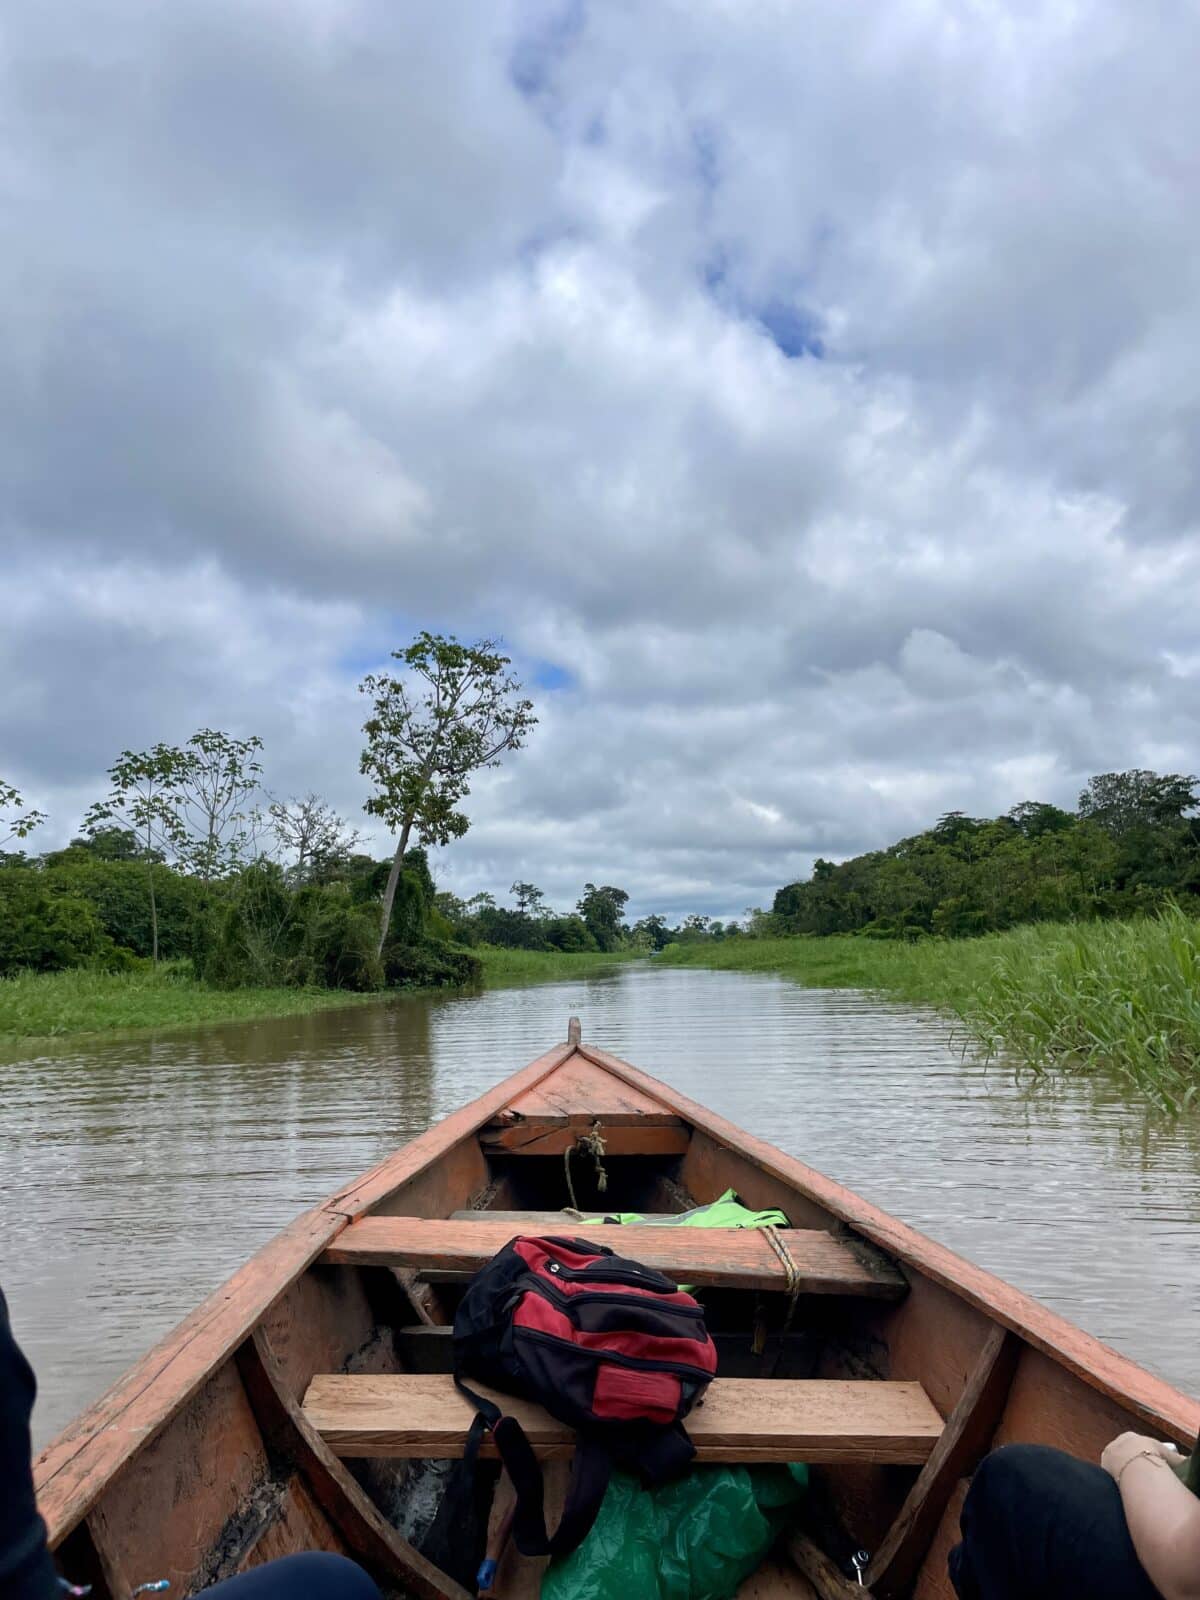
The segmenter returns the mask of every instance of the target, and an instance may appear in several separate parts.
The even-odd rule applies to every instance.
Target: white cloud
[[[263,734],[275,787],[322,789],[346,811],[359,807],[357,678],[419,625],[503,633],[524,671],[553,670],[531,747],[475,787],[472,833],[438,861],[445,881],[465,890],[530,877],[568,905],[587,877],[632,889],[637,909],[738,911],[825,856],[881,845],[950,808],[989,812],[1030,797],[1070,802],[1089,772],[1122,765],[1197,766],[1200,461],[1200,220],[1193,204],[1200,24],[1190,13],[1132,11],[1112,0],[1052,8],[893,4],[866,28],[852,7],[766,4],[447,4],[430,13],[352,0],[269,0],[167,7],[96,0],[84,18],[53,0],[0,23],[0,517],[4,586],[0,764],[68,833],[119,748],[217,723]]]

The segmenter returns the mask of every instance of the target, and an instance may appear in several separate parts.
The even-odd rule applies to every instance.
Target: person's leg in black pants
[[[361,1567],[343,1556],[325,1552],[306,1552],[278,1558],[203,1591],[206,1596],[219,1596],[221,1600],[381,1600],[379,1589]]]
[[[1159,1595],[1136,1558],[1116,1483],[1104,1469],[1042,1445],[1012,1445],[1001,1448],[985,1459],[975,1474],[961,1514],[962,1542],[950,1553],[950,1574],[960,1600],[1156,1600]]]

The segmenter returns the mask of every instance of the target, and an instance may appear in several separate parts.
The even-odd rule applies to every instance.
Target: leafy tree
[[[545,904],[545,897],[542,891],[530,882],[516,881],[510,887],[510,892],[516,897],[518,912],[533,918],[548,914]]]
[[[303,883],[348,860],[359,843],[360,835],[329,805],[310,791],[301,798],[293,797],[286,802],[272,801],[268,808],[270,823],[279,847],[294,858],[288,868],[289,877],[296,883]]]
[[[589,881],[576,908],[600,950],[610,951],[618,947],[622,933],[622,915],[629,897],[627,892],[613,886],[598,887]]]
[[[145,863],[140,860],[110,860],[79,843],[43,857],[39,876],[48,893],[86,899],[94,908],[104,930],[114,944],[144,958],[153,955],[153,930],[149,912]],[[155,901],[160,959],[198,955],[202,932],[207,932],[203,911],[204,891],[198,880],[158,863],[154,868]]]
[[[1118,838],[1134,828],[1181,822],[1185,815],[1200,808],[1195,790],[1200,778],[1175,774],[1160,775],[1142,768],[1127,771],[1104,773],[1091,778],[1079,798],[1078,809],[1081,818],[1094,821]]]
[[[257,754],[263,743],[256,735],[240,740],[218,730],[202,729],[191,737],[181,753],[176,784],[178,793],[177,812],[182,838],[175,848],[183,865],[206,885],[245,864],[251,856],[257,817],[252,801],[259,788],[262,770]]]
[[[542,949],[546,947],[546,937],[541,923],[522,911],[493,906],[481,908],[475,920],[480,936],[484,942],[504,948]]]
[[[103,930],[93,905],[78,896],[51,893],[38,870],[27,868],[0,873],[0,977],[22,970],[52,971],[101,960],[111,955],[113,948]]]
[[[636,923],[633,929],[633,937],[640,943],[653,950],[660,950],[671,941],[671,931],[664,917],[658,914],[650,914]]]
[[[506,671],[511,662],[490,639],[464,646],[455,638],[421,632],[408,648],[391,654],[404,668],[404,675],[374,674],[364,678],[359,690],[372,696],[372,713],[363,726],[367,741],[359,768],[375,787],[364,808],[399,836],[382,898],[378,949],[381,955],[387,938],[401,866],[414,828],[422,845],[444,844],[465,834],[470,821],[459,808],[474,772],[498,765],[503,752],[520,748],[536,720],[530,700],[521,698],[520,681]]]
[[[151,925],[152,959],[157,963],[159,956],[159,935],[155,877],[156,863],[183,850],[189,842],[189,833],[180,815],[188,756],[180,749],[160,743],[143,752],[123,751],[108,773],[112,787],[106,799],[91,806],[83,819],[85,827],[91,833],[111,825],[135,832],[145,866]]]
[[[593,952],[599,948],[594,937],[581,917],[574,915],[566,915],[546,919],[536,925],[547,947],[570,953]]]
[[[72,839],[69,849],[74,850],[84,850],[96,860],[128,862],[136,860],[139,854],[138,837],[132,829],[115,826],[106,826],[94,829],[85,837]]]
[[[4,780],[0,780],[0,850],[14,839],[20,840],[25,838],[47,820],[46,814],[35,808],[27,807],[19,790]]]
[[[1042,802],[1022,802],[1007,813],[1007,818],[1025,838],[1036,839],[1050,833],[1060,833],[1074,827],[1076,819],[1072,814],[1053,805]]]

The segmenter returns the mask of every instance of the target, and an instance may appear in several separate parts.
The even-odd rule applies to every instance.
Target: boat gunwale
[[[56,1548],[90,1512],[113,1477],[150,1444],[223,1362],[227,1361],[276,1302],[352,1221],[472,1136],[516,1094],[537,1085],[575,1052],[576,1045],[563,1042],[442,1119],[276,1233],[50,1441],[33,1462],[34,1487],[52,1548]]]
[[[110,1481],[152,1441],[342,1231],[480,1130],[515,1098],[562,1068],[575,1055],[673,1107],[695,1130],[792,1190],[913,1271],[970,1305],[1121,1408],[1184,1443],[1193,1443],[1200,1426],[1200,1404],[1028,1295],[865,1200],[852,1191],[615,1055],[569,1038],[444,1118],[282,1229],[53,1439],[34,1462],[35,1485],[52,1547],[60,1544],[92,1509]]]
[[[638,1088],[670,1102],[693,1127],[747,1159],[766,1174],[792,1188],[909,1269],[937,1284],[1012,1332],[1099,1393],[1191,1448],[1200,1432],[1200,1403],[1018,1288],[905,1223],[840,1184],[623,1060],[595,1047],[581,1043],[579,1053]]]

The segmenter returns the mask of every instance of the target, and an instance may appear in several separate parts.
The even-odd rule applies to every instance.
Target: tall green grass
[[[497,987],[566,979],[598,971],[634,957],[641,952],[621,951],[608,953],[588,952],[535,951],[480,945],[472,948],[472,953],[482,962],[484,986]]]
[[[188,962],[174,962],[129,973],[107,973],[78,968],[55,973],[24,972],[0,980],[0,1042],[126,1030],[179,1027],[215,1022],[275,1018],[386,1000],[388,994],[290,987],[219,989],[195,980]],[[623,959],[622,954],[610,954],[515,951],[482,947],[475,952],[483,963],[483,982],[488,987],[514,986],[590,973]]]
[[[23,972],[0,980],[0,1041],[144,1028],[175,1027],[212,1022],[286,1016],[375,1001],[381,997],[341,990],[292,988],[248,988],[225,990],[209,987],[190,976],[190,963],[163,963],[158,969],[116,974],[77,968],[54,973]]]
[[[913,945],[845,937],[731,941],[670,948],[660,959],[669,963],[777,973],[811,986],[868,988],[937,1007],[954,1016],[967,1037],[989,1055],[1002,1056],[1035,1076],[1054,1071],[1109,1074],[1125,1082],[1165,1110],[1178,1111],[1200,1094],[1200,923],[1171,906],[1157,915],[1120,923],[1039,924],[973,940],[925,940]]]

